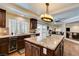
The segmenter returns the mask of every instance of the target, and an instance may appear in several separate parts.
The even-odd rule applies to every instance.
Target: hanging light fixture
[[[41,19],[47,22],[52,22],[53,21],[53,17],[51,15],[50,16],[48,11],[49,3],[46,3],[46,13],[41,15]]]

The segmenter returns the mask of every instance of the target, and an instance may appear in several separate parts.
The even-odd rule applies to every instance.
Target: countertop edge
[[[26,33],[28,34],[23,34],[11,35],[2,35],[1,34],[0,39],[4,38],[13,37],[26,35],[34,35],[39,36],[39,33]]]

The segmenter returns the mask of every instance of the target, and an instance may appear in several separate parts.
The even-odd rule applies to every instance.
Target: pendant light
[[[49,9],[48,11],[49,3],[44,4],[46,5],[46,13],[41,15],[41,19],[44,21],[48,22],[52,22],[53,21],[53,17],[50,15],[49,14]]]

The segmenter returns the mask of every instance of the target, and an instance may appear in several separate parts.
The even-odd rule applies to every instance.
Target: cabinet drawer
[[[6,42],[10,41],[7,39],[0,39],[0,44]]]

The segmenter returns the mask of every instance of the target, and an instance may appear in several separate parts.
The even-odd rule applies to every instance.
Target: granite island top
[[[40,41],[39,41],[35,39],[33,38],[35,37],[31,38],[25,38],[25,41],[27,41],[31,42],[35,44],[37,44],[49,49],[53,50],[57,49],[56,48],[59,44],[64,38],[64,36],[58,35],[51,35],[53,36],[48,36],[48,37]]]
[[[22,34],[10,35],[0,35],[0,39],[4,38],[13,37],[19,36],[28,35],[35,35],[40,33],[25,33],[27,34]]]

